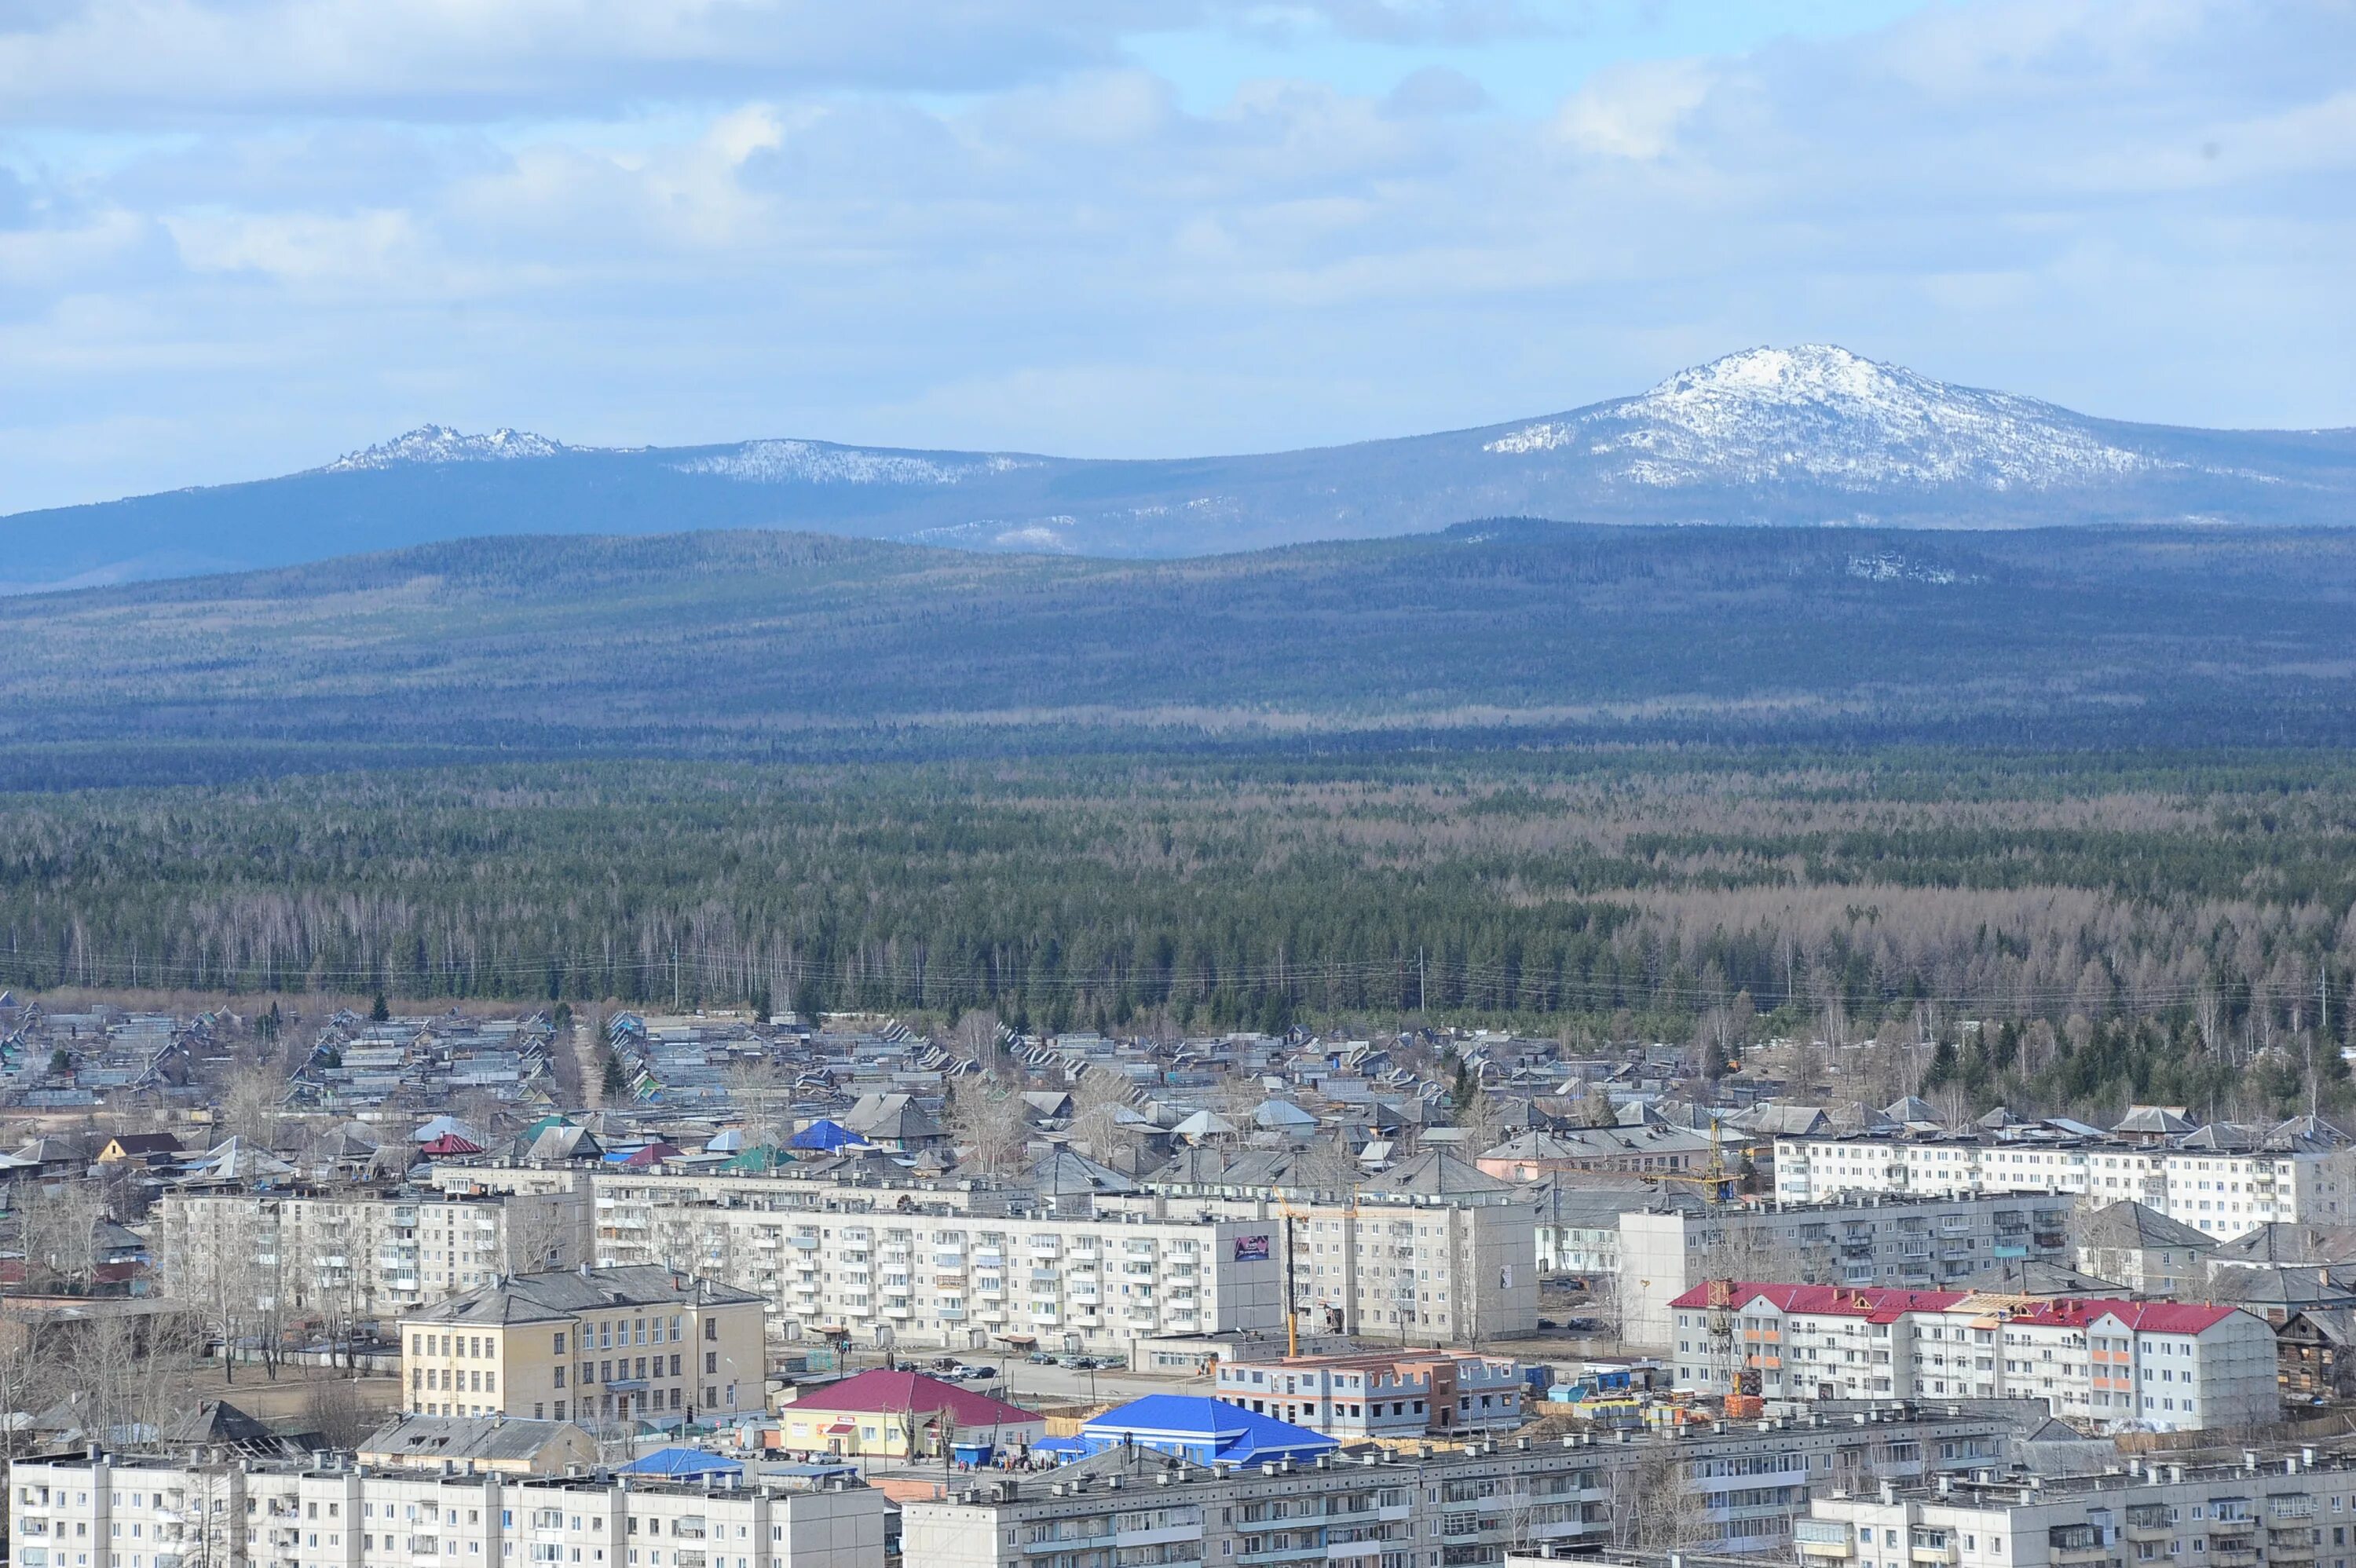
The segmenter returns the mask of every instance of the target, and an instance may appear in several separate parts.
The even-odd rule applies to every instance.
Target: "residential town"
[[[9,1409],[8,1548],[24,1568],[372,1567],[434,1556],[709,1568],[732,1540],[739,1565],[1327,1563],[1387,1568],[1665,1552],[1773,1561],[2094,1563],[2095,1551],[2334,1567],[2356,1375],[2356,1140],[2319,1115],[2272,1126],[2205,1122],[2182,1106],[2132,1106],[2111,1123],[1798,1101],[1766,1071],[1710,1072],[1691,1050],[1430,1030],[1355,1039],[1248,1034],[1183,1040],[915,1029],[885,1016],[537,1011],[509,1017],[66,1012],[5,994],[0,1381]]]

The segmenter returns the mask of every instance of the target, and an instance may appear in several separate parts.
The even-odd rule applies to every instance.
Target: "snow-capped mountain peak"
[[[483,434],[467,434],[444,425],[427,424],[384,442],[345,455],[326,465],[325,472],[383,469],[403,464],[440,464],[554,456],[570,449],[564,443],[535,433],[502,427]]]
[[[2068,411],[2028,398],[1952,385],[1826,344],[1748,349],[1678,372],[1642,394],[1513,431],[1485,444],[1486,452],[1509,455],[1559,453],[1599,460],[1603,477],[1649,487],[1786,483],[1856,491],[1894,485],[2033,489],[2107,480],[2154,465],[2153,458],[2107,443]]]

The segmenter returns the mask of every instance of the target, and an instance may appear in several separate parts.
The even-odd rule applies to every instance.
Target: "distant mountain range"
[[[1641,395],[1483,429],[1271,454],[1144,461],[1074,460],[1029,453],[888,450],[788,439],[690,448],[584,448],[512,429],[475,436],[431,425],[300,475],[0,517],[0,588],[58,588],[258,568],[479,536],[657,533],[689,528],[785,528],[980,549],[1130,558],[1191,557],[1319,540],[1395,537],[1489,516],[1535,516],[1604,524],[1708,524],[1998,528],[2037,525],[2211,523],[2332,527],[2356,522],[2356,431],[2222,432],[2104,421],[2025,397],[1949,385],[1829,346],[1750,349],[1677,374]]]
[[[755,761],[1226,752],[1408,754],[1430,746],[1526,748],[1601,742],[1858,747],[1895,741],[2062,749],[2356,745],[2356,667],[2337,652],[2356,613],[2356,531],[2179,528],[1921,531],[1612,527],[1491,518],[1434,533],[1179,560],[1111,560],[941,549],[774,530],[659,536],[482,538],[268,571],[16,599],[0,650],[0,789],[498,760],[685,756]]]

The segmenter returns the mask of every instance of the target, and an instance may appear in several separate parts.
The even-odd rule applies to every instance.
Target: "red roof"
[[[1734,1282],[1730,1306],[1736,1310],[1764,1298],[1784,1312],[1815,1316],[1848,1316],[1885,1324],[1908,1312],[1943,1312],[1966,1307],[1981,1293],[1901,1290],[1891,1288]],[[2068,1297],[2040,1298],[2024,1305],[2019,1297],[2006,1297],[2000,1305],[1991,1301],[1989,1311],[2001,1310],[2011,1322],[2079,1328],[2109,1315],[2133,1331],[2198,1334],[2230,1317],[2236,1308],[2211,1305]],[[1670,1306],[1684,1308],[1708,1308],[1711,1285],[1706,1283],[1676,1296]]]
[[[421,1147],[420,1153],[438,1157],[458,1156],[483,1153],[482,1147],[455,1134],[446,1133]]]
[[[946,1408],[962,1428],[1038,1424],[1044,1418],[1034,1413],[944,1381],[911,1371],[877,1369],[858,1374],[798,1399],[793,1408],[820,1412],[898,1413],[913,1410],[921,1415],[931,1415]]]

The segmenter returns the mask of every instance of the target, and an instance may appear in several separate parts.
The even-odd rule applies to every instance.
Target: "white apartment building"
[[[2057,1416],[2106,1429],[2195,1430],[2273,1422],[2280,1417],[2275,1338],[2264,1320],[2233,1307],[2203,1305],[1748,1283],[1712,1282],[1680,1296],[1674,1304],[1676,1386],[1706,1393],[1744,1392],[1788,1400],[2024,1398],[2040,1401]]]
[[[1326,1457],[1262,1468],[1207,1467],[1144,1449],[1113,1449],[1043,1476],[1001,1480],[903,1505],[903,1562],[924,1568],[1040,1568],[1067,1552],[1073,1568],[1098,1551],[1107,1565],[1237,1564],[1254,1568],[1419,1568],[1497,1562],[1509,1547],[1540,1545],[1561,1553],[1589,1551],[1624,1540],[1636,1511],[1689,1499],[1701,1551],[1786,1554],[1814,1485],[1901,1483],[2008,1464],[2014,1436],[2047,1420],[2040,1407],[2014,1403],[1943,1410],[1903,1421],[1894,1409],[1835,1408],[1815,1416],[1598,1444],[1590,1434],[1550,1445],[1520,1438],[1444,1453],[1395,1446],[1378,1458]]]
[[[1794,1529],[1802,1562],[1824,1568],[1912,1568],[1930,1563],[1961,1568],[2126,1568],[2128,1563],[2200,1568],[2348,1568],[2356,1524],[2356,1474],[2344,1456],[2319,1459],[2311,1448],[2295,1456],[2261,1460],[2253,1453],[2239,1466],[2181,1466],[2129,1459],[2123,1473],[2005,1481],[1951,1479],[1941,1486],[1858,1496],[1818,1495]]]
[[[818,1326],[843,1326],[871,1343],[875,1327],[891,1327],[894,1342],[968,1349],[1004,1330],[1022,1331],[1021,1313],[1004,1310],[1031,1285],[1061,1285],[1058,1278],[975,1273],[941,1296],[952,1317],[915,1310],[932,1267],[919,1248],[908,1248],[889,1279],[810,1278],[838,1271],[777,1267],[787,1215],[808,1215],[819,1230],[902,1210],[938,1221],[969,1214],[969,1225],[890,1224],[895,1230],[958,1230],[1017,1238],[1058,1234],[1092,1222],[1066,1212],[982,1216],[1009,1195],[951,1181],[900,1188],[848,1187],[787,1177],[588,1172],[467,1166],[437,1168],[436,1184],[450,1192],[527,1192],[585,1188],[594,1194],[595,1264],[661,1263],[776,1297],[773,1328],[777,1339],[807,1338]],[[1537,1316],[1536,1223],[1527,1194],[1464,1167],[1457,1177],[1481,1185],[1435,1193],[1362,1191],[1350,1198],[1310,1190],[1197,1189],[1093,1197],[1094,1221],[1230,1229],[1200,1238],[1189,1266],[1201,1268],[1217,1237],[1267,1234],[1280,1288],[1289,1262],[1302,1328],[1423,1345],[1478,1342],[1534,1330]],[[1282,1324],[1282,1307],[1236,1299],[1215,1314],[1200,1276],[1171,1275],[1162,1295],[1149,1298],[1134,1275],[1108,1293],[1083,1269],[1041,1341],[1116,1349],[1154,1334],[1224,1334]],[[864,1285],[875,1295],[906,1296],[899,1312],[848,1317],[855,1292],[831,1288]],[[1076,1309],[1140,1307],[1150,1299],[1173,1310],[1154,1313]],[[983,1296],[981,1278],[992,1279],[998,1296]]]
[[[1671,1339],[1673,1300],[1709,1277],[1766,1278],[1827,1285],[1926,1289],[1947,1285],[1999,1263],[2020,1260],[2069,1262],[2068,1203],[2026,1196],[1851,1199],[1846,1202],[1708,1207],[1693,1201],[1665,1200],[1620,1214],[1619,1294],[1622,1338],[1633,1344],[1660,1348]]]
[[[598,1266],[657,1264],[689,1270],[764,1296],[774,1338],[792,1341],[844,1331],[859,1343],[975,1349],[1001,1343],[1110,1349],[1144,1337],[1264,1332],[1283,1326],[1280,1224],[1268,1221],[1108,1213],[1086,1220],[902,1211],[813,1212],[802,1208],[675,1206],[640,1183],[598,1182]]]
[[[2313,1136],[2276,1136],[2265,1147],[2248,1150],[2106,1141],[2033,1142],[1976,1137],[1908,1139],[1872,1137],[1779,1139],[1774,1152],[1777,1195],[1793,1201],[1823,1201],[1854,1194],[1929,1196],[2028,1192],[2087,1196],[2102,1203],[2127,1198],[2209,1235],[2226,1240],[2272,1221],[2339,1224],[2356,1219],[2356,1146],[2328,1147]]]
[[[823,1490],[691,1488],[634,1478],[628,1486],[584,1479],[291,1466],[192,1464],[159,1457],[100,1457],[80,1455],[18,1459],[10,1467],[11,1556],[16,1568],[883,1568],[887,1506],[883,1494],[858,1484]]]
[[[1304,1326],[1380,1342],[1472,1345],[1534,1331],[1538,1313],[1534,1213],[1526,1195],[1511,1192],[1418,1200],[1359,1197],[1355,1202],[1327,1201],[1307,1194],[1274,1197],[1124,1197],[1098,1200],[1098,1211],[1190,1213],[1269,1227],[1280,1262],[1289,1253],[1297,1307]]]
[[[161,1200],[155,1259],[166,1294],[199,1301],[230,1288],[250,1297],[255,1312],[384,1321],[509,1275],[577,1265],[588,1256],[591,1209],[585,1193],[559,1190],[498,1197],[402,1198],[369,1195],[170,1192]]]

